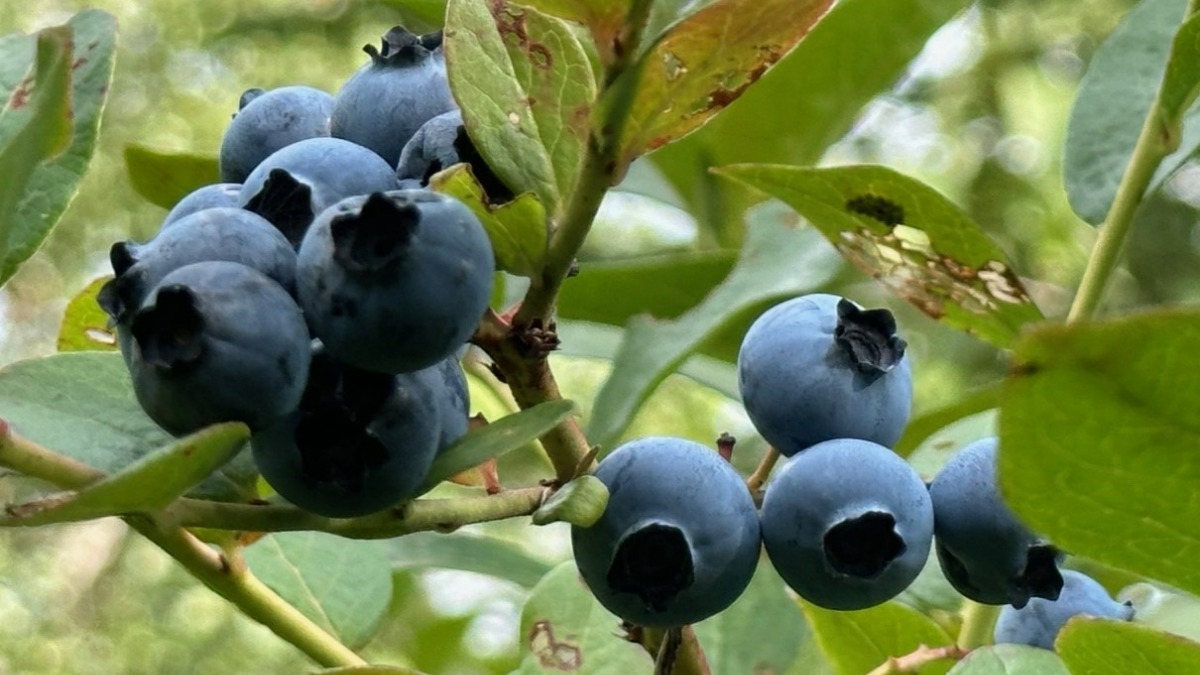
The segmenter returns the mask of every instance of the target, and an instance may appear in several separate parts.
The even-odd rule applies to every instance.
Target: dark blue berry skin
[[[432,175],[461,161],[455,145],[456,140],[463,129],[463,122],[461,111],[454,109],[438,115],[425,122],[405,145],[399,156],[397,168],[397,176],[399,180],[416,179],[426,184]]]
[[[238,183],[219,183],[202,187],[190,193],[175,204],[163,220],[160,229],[165,229],[185,217],[202,210],[222,207],[235,208],[239,207],[238,198],[242,185]]]
[[[333,204],[347,197],[394,189],[396,182],[393,168],[370,150],[339,138],[311,138],[288,145],[269,156],[253,170],[245,182],[239,195],[239,205],[261,215],[275,225],[297,247],[314,217]]]
[[[327,93],[308,86],[287,86],[249,96],[243,95],[241,107],[225,130],[220,149],[219,162],[221,181],[233,183],[242,183],[257,166],[271,154],[288,145],[305,139],[329,136],[333,97]]]
[[[441,426],[439,441],[439,452],[446,450],[468,432],[470,399],[466,378],[456,353],[433,366],[441,379],[440,395],[438,400]]]
[[[453,110],[432,118],[424,124],[404,147],[397,166],[397,176],[400,182],[416,181],[422,186],[428,185],[433,175],[456,164],[463,163],[468,164],[474,177],[491,203],[502,203],[512,200],[514,195],[484,161],[465,130],[460,110]]]
[[[441,433],[438,406],[444,384],[440,366],[410,374],[394,375],[364,371],[341,363],[318,347],[314,351],[309,381],[298,410],[251,438],[253,457],[264,478],[284,498],[303,509],[328,517],[355,517],[384,509],[414,495],[424,480],[436,454]]]
[[[240,263],[256,269],[280,285],[289,293],[295,292],[296,257],[294,249],[282,234],[263,218],[246,210],[227,207],[218,207],[198,211],[173,223],[145,244],[118,241],[110,250],[110,260],[115,277],[103,287],[98,296],[101,305],[118,324],[125,323],[129,314],[138,309],[151,289],[170,273],[187,265],[207,261],[226,261]]]
[[[458,200],[426,190],[408,190],[348,198],[327,210],[314,222],[300,248],[297,271],[298,297],[316,336],[320,338],[332,355],[356,367],[383,372],[410,372],[431,366],[455,353],[473,333],[489,301],[494,270],[494,256],[485,231],[470,209]]]
[[[370,45],[363,47],[372,60],[359,69],[342,87],[336,95],[331,121],[331,132],[334,137],[343,138],[370,148],[394,167],[405,145],[425,122],[434,117],[457,107],[449,87],[439,34],[419,37],[398,26],[389,31],[383,38],[381,51]]]
[[[147,414],[167,432],[179,437],[218,422],[241,421],[257,432],[297,408],[303,392],[309,368],[310,340],[302,314],[293,299],[277,283],[251,268],[234,262],[210,261],[185,266],[165,276],[130,320],[132,338],[129,365],[136,397]]]
[[[589,528],[571,527],[575,561],[585,582],[602,605],[623,619],[642,626],[665,627],[695,623],[721,611],[734,602],[746,588],[756,568],[761,545],[759,521],[752,498],[739,474],[716,452],[693,441],[667,437],[647,437],[623,445],[601,461],[594,475],[608,487],[610,498],[602,518]]]
[[[1011,604],[1020,609],[1034,596],[1053,600],[1058,597],[1063,581],[1057,567],[1059,552],[1025,526],[1005,504],[1000,494],[996,476],[997,440],[991,436],[965,446],[943,467],[929,487],[935,518],[936,551],[945,577],[962,595],[977,602],[996,605]]]
[[[1008,605],[1001,610],[994,631],[994,641],[998,644],[1004,643],[1019,644],[1053,650],[1056,636],[1069,620],[1075,616],[1082,615],[1126,621],[1133,620],[1134,610],[1130,603],[1123,603],[1113,600],[1102,585],[1088,576],[1074,570],[1062,570],[1063,584],[1061,592],[1057,600],[1033,598],[1021,610]]]
[[[779,304],[760,316],[746,333],[738,358],[739,387],[746,411],[762,437],[787,457],[819,442],[840,438],[859,438],[891,448],[901,436],[910,414],[912,395],[911,371],[904,354],[906,343],[895,335],[895,322],[888,310],[863,310],[835,295],[810,294]]]
[[[767,486],[761,512],[763,540],[773,565],[788,585],[809,602],[834,610],[859,610],[878,605],[898,595],[914,581],[927,560],[932,542],[934,519],[932,505],[924,482],[905,461],[884,446],[857,439],[839,439],[819,443],[792,458]]]

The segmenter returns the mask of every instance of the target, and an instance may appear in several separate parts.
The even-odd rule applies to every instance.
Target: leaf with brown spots
[[[561,675],[565,673],[650,673],[654,661],[640,645],[618,638],[621,620],[601,606],[585,586],[573,561],[567,561],[557,566],[543,577],[530,593],[521,614],[521,665],[514,675]]]
[[[115,21],[111,15],[98,10],[85,10],[75,15],[65,25],[48,28],[35,35],[14,34],[0,38],[0,101],[5,105],[0,118],[0,284],[7,280],[40,246],[61,217],[73,197],[95,149],[100,116],[111,78],[115,45]]]
[[[444,42],[450,85],[461,108],[467,132],[492,171],[516,194],[533,191],[551,214],[555,211],[562,195],[569,194],[575,183],[588,134],[596,87],[591,63],[568,23],[536,10],[501,1],[451,0],[448,5]]]
[[[525,0],[522,4],[535,8],[548,14],[582,24],[589,29],[602,62],[609,63],[625,47],[620,42],[626,15],[631,4],[630,0]]]
[[[605,103],[609,105],[630,105],[620,142],[621,160],[625,162],[691,133],[735,100],[776,62],[793,49],[832,4],[832,0],[762,0],[758,2],[743,2],[739,0],[718,0],[686,18],[664,32],[640,59],[637,65],[618,80]]]
[[[952,202],[932,188],[912,178],[882,166],[846,166],[821,169],[775,165],[734,165],[716,171],[786,202],[819,229],[846,259],[934,318],[1004,348],[1011,344],[1025,324],[1043,318],[1000,248]]]

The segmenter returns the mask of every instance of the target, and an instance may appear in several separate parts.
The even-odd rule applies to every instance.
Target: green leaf
[[[1190,17],[1179,29],[1172,42],[1172,46],[1159,96],[1159,104],[1166,123],[1173,126],[1181,124],[1183,115],[1195,100],[1200,88],[1200,14]]]
[[[93,280],[86,287],[70,300],[65,310],[57,341],[57,350],[61,352],[82,351],[114,351],[118,349],[115,333],[108,326],[109,318],[97,301],[98,291],[113,277],[110,275]]]
[[[163,507],[197,485],[241,451],[250,436],[249,430],[243,423],[227,423],[212,426],[181,439],[156,452],[147,455],[114,474],[94,483],[79,491],[60,494],[31,502],[9,506],[6,510],[7,517],[0,520],[0,524],[27,526],[76,521],[155,510]]]
[[[478,217],[486,230],[494,252],[498,269],[530,278],[541,273],[546,253],[548,232],[547,217],[543,206],[532,192],[523,193],[510,202],[495,206],[487,203],[483,190],[472,174],[468,165],[460,164],[434,175],[430,182],[431,188],[462,200]]]
[[[1077,617],[1069,622],[1056,638],[1055,647],[1071,672],[1092,675],[1127,675],[1131,673],[1142,675],[1193,675],[1200,671],[1200,643],[1135,624],[1087,617]]]
[[[548,499],[532,515],[532,522],[536,525],[546,525],[556,522],[564,522],[581,527],[590,527],[603,516],[609,497],[609,490],[601,480],[591,475],[582,475],[568,482]]]
[[[394,570],[436,568],[473,572],[507,580],[531,589],[551,568],[550,564],[527,553],[515,543],[494,537],[460,532],[452,535],[428,532],[419,532],[396,538],[388,543],[389,559]]]
[[[1000,418],[999,477],[1007,502],[1024,521],[1066,550],[1118,568],[1165,581],[1193,593],[1200,592],[1200,568],[1193,562],[1200,558],[1200,502],[1195,497],[1200,476],[1200,390],[1195,387],[1200,316],[1196,311],[1163,310],[1112,320],[1067,326],[1046,326],[1029,333],[1016,348],[1017,366],[1004,387]]]
[[[804,616],[795,603],[788,598],[784,584],[772,566],[764,560],[758,567],[750,584],[734,604],[716,615],[695,625],[695,631],[713,673],[784,673],[798,657],[802,643],[809,638]]]
[[[33,174],[38,168],[61,153],[71,141],[70,62],[73,32],[70,27],[61,26],[42,30],[36,37],[36,59],[32,75],[23,80],[12,93],[0,119],[0,284],[7,280],[40,244],[50,230],[30,229],[24,224],[32,217],[22,202],[28,198],[29,184]]]
[[[975,649],[949,671],[949,675],[1070,675],[1064,664],[1053,651],[1021,645],[1001,644]]]
[[[64,27],[49,28],[37,36],[13,35],[0,38],[0,83],[0,97],[7,101],[0,122],[0,285],[39,247],[66,210],[94,152],[101,113],[111,79],[115,44],[115,19],[101,10],[85,10],[73,16]],[[46,85],[30,88],[30,80],[22,78],[38,53],[34,78]],[[68,118],[68,146],[62,147],[63,115]],[[63,91],[64,70],[69,71],[70,90]]]
[[[440,453],[435,460],[425,481],[422,491],[430,489],[442,481],[485,461],[521,447],[537,439],[576,412],[574,402],[567,400],[548,401],[489,423],[481,429],[469,433],[451,447]]]
[[[717,231],[719,240],[734,243],[741,241],[740,214],[760,197],[740,185],[721,181],[707,172],[708,167],[743,162],[783,162],[802,165],[815,164],[830,145],[847,133],[869,100],[893,85],[903,74],[908,63],[917,56],[935,30],[970,3],[965,0],[839,0],[796,47],[736,102],[698,131],[655,152],[650,158],[658,166],[709,230]]]
[[[812,631],[825,654],[841,675],[863,675],[885,662],[888,658],[907,655],[922,645],[933,647],[947,645],[953,642],[937,623],[915,610],[893,600],[869,609],[856,611],[839,611],[827,610],[804,602],[800,603]],[[925,675],[946,673],[951,667],[947,661],[936,661],[920,668],[915,672]]]
[[[588,262],[581,265],[580,274],[563,285],[557,306],[558,317],[576,319],[622,326],[637,314],[648,314],[661,319],[675,318],[694,307],[729,274],[736,261],[737,251],[718,251],[692,252],[654,256],[607,262]]]
[[[361,648],[374,635],[386,613],[392,597],[392,577],[383,542],[357,541],[317,532],[273,533],[245,549],[245,559],[251,571],[269,587],[316,623],[353,649]]]
[[[347,665],[347,668],[331,668],[324,670],[318,670],[316,675],[420,675],[420,671],[409,668],[402,668],[397,665]]]
[[[1071,206],[1082,219],[1093,224],[1101,223],[1109,210],[1143,124],[1160,88],[1173,39],[1189,0],[1147,0],[1136,5],[1096,52],[1083,78],[1069,119],[1063,159],[1064,182]],[[1151,187],[1161,183],[1165,173],[1160,170]],[[1175,92],[1173,98],[1183,100]],[[1173,163],[1167,160],[1164,169]]]
[[[619,351],[614,360],[612,373],[597,395],[587,433],[591,442],[611,449],[654,389],[709,337],[737,318],[742,311],[768,301],[781,300],[812,289],[826,281],[836,269],[828,250],[811,228],[798,228],[768,211],[759,211],[751,224],[747,244],[737,265],[726,280],[709,294],[704,301],[674,321],[659,321],[642,315],[631,321]]]
[[[0,415],[10,423],[14,431],[35,442],[106,473],[113,474],[174,440],[145,415],[135,399],[126,367],[119,353],[72,352],[18,362],[0,369]],[[256,476],[249,453],[243,453],[188,494],[193,497],[226,501],[241,501],[256,496],[254,488]]]
[[[181,199],[200,187],[220,182],[217,155],[200,155],[158,150],[137,144],[130,144],[125,147],[124,157],[131,184],[136,192],[153,204],[169,209],[176,205]]]
[[[735,0],[717,0],[668,28],[640,58],[638,64],[619,79],[605,103],[615,107],[629,106],[620,143],[621,166],[638,156],[667,144],[694,131],[735,100],[776,62],[794,48],[832,4],[832,0],[760,0],[751,4]]]
[[[600,605],[583,583],[573,561],[558,565],[542,579],[532,591],[522,611],[520,636],[522,657],[518,675],[560,674],[565,671],[575,671],[598,675],[627,675],[651,672],[653,661],[641,646],[620,638],[621,620]]]
[[[906,457],[913,453],[939,431],[959,420],[996,407],[1000,399],[1000,384],[990,384],[973,391],[966,393],[950,404],[927,412],[909,421],[901,438],[893,449],[899,454]]]
[[[931,434],[906,456],[907,461],[924,479],[931,480],[958,450],[970,443],[983,438],[995,435],[997,410],[989,409],[960,418]],[[999,403],[999,387],[992,394],[995,404]]]
[[[1159,587],[1148,582],[1138,582],[1125,587],[1116,598],[1120,601],[1130,601],[1133,605],[1137,623],[1175,634],[1196,641],[1200,641],[1200,600],[1197,596]]]
[[[514,193],[533,191],[548,211],[556,212],[561,197],[570,193],[577,179],[591,120],[591,108],[597,92],[590,61],[571,28],[557,18],[501,0],[485,3],[469,0],[451,0],[446,11],[445,51],[450,84],[463,113],[465,127],[487,163]]]
[[[614,327],[600,324],[570,321],[560,321],[558,325],[558,334],[563,344],[555,354],[612,361],[618,353],[625,332]],[[733,400],[739,400],[740,394],[737,383],[736,366],[730,362],[694,353],[679,365],[677,373],[716,391]]]
[[[1008,346],[1026,323],[1042,317],[1003,253],[964,212],[937,191],[919,181],[882,166],[847,166],[820,169],[771,165],[739,165],[720,169],[720,173],[783,200],[818,228],[848,260],[930,316],[1002,347]]]

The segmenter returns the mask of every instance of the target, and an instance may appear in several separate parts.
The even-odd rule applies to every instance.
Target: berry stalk
[[[1100,232],[1067,317],[1069,323],[1089,318],[1096,313],[1112,275],[1117,266],[1137,209],[1156,171],[1163,160],[1178,148],[1181,132],[1177,125],[1168,125],[1162,106],[1160,87],[1141,129],[1131,156],[1104,222],[1100,226]],[[1197,11],[1200,1],[1191,0],[1185,19]]]

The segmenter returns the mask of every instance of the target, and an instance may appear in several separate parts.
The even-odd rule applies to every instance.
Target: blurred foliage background
[[[443,4],[437,0],[283,2],[279,0],[111,0],[94,4],[117,16],[120,31],[116,74],[101,129],[101,143],[79,194],[46,245],[0,293],[0,364],[51,353],[64,304],[92,278],[108,272],[107,248],[116,239],[147,239],[165,212],[137,197],[126,174],[123,151],[132,142],[161,150],[213,155],[243,89],[305,83],[333,92],[366,59],[360,48],[398,22],[420,31],[437,27]],[[823,163],[882,162],[931,183],[968,211],[1005,250],[1047,316],[1063,315],[1096,232],[1071,213],[1061,184],[1060,153],[1073,94],[1094,49],[1132,3],[1128,0],[992,0],[976,4],[935,34],[902,79],[864,108],[850,133],[823,152]],[[0,673],[303,673],[311,667],[299,653],[207,592],[152,546],[128,535],[119,522],[7,532],[0,539]],[[714,188],[704,182],[704,157],[680,150],[639,161],[625,181],[626,192],[611,195],[582,257],[584,280],[589,265],[616,271],[662,253],[686,254],[700,272],[684,281],[663,277],[664,291],[698,299],[729,270],[744,227],[739,215],[698,207]],[[507,673],[516,666],[522,587],[466,573],[397,570],[392,612],[383,630],[366,649],[367,659],[380,662],[406,661],[432,674]],[[1187,168],[1139,213],[1151,226],[1139,227],[1114,297],[1123,305],[1200,300],[1200,230],[1196,229],[1197,172]],[[916,363],[916,414],[948,403],[1004,374],[1006,359],[988,345],[940,326],[892,297],[881,286],[843,265],[828,288],[869,304],[894,308]],[[736,454],[739,467],[748,471],[762,450],[736,400],[678,374],[659,388],[625,436],[673,434],[708,442],[727,429],[744,440]],[[617,348],[617,328],[576,320],[562,323],[566,353],[553,359],[565,392],[585,411],[608,370],[600,356]],[[86,4],[61,0],[0,3],[0,33],[28,31],[63,22]],[[529,530],[519,523],[477,528],[511,539],[537,559],[553,562],[570,554],[564,528]],[[480,367],[471,378],[476,410],[499,417],[512,403]],[[691,363],[729,382],[731,354],[751,315],[726,343],[705,345],[707,356]],[[546,470],[536,458],[504,459],[500,476],[512,485],[533,481]],[[800,148],[793,162],[822,156],[822,148]],[[4,498],[24,487],[9,480],[0,482]],[[738,144],[737,129],[721,128],[731,146]],[[856,35],[846,34],[843,48],[854,50]],[[660,0],[671,9],[687,2]]]

